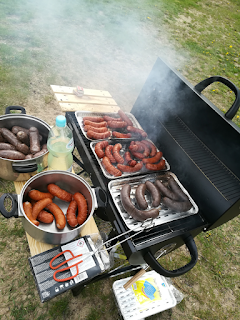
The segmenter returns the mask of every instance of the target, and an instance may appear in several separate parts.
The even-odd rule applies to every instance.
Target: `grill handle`
[[[198,83],[194,88],[197,92],[201,93],[205,88],[214,82],[220,82],[224,84],[232,90],[235,94],[235,100],[231,107],[229,109],[225,114],[225,117],[230,120],[234,117],[238,110],[240,105],[240,91],[236,85],[226,78],[225,78],[221,76],[212,76]]]
[[[175,277],[180,276],[186,273],[192,269],[195,265],[197,263],[198,257],[198,253],[196,245],[194,240],[192,236],[191,235],[184,239],[185,244],[187,247],[191,256],[191,261],[187,264],[184,266],[174,270],[167,270],[161,266],[152,253],[149,251],[144,255],[144,259],[149,266],[158,273],[166,277]]]

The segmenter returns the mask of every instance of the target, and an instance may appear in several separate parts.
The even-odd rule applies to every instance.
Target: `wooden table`
[[[120,109],[107,91],[98,90],[84,89],[84,94],[82,97],[78,97],[73,93],[74,87],[69,87],[52,85],[50,86],[54,93],[55,97],[59,103],[62,111],[71,111],[84,110],[94,112],[116,112]],[[43,243],[38,241],[33,238],[26,232],[26,234],[30,250],[31,256],[35,255],[50,249],[54,247],[54,245]],[[93,217],[91,217],[89,221],[81,229],[80,236],[84,236],[89,234],[100,233]],[[22,182],[14,182],[16,193],[19,195],[26,181]]]

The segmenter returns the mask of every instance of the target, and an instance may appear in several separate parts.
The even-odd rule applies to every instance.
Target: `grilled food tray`
[[[154,171],[151,171],[147,170],[145,166],[143,165],[142,169],[139,171],[131,173],[123,172],[121,176],[120,177],[116,177],[108,173],[102,164],[102,159],[99,159],[95,151],[95,148],[96,144],[100,141],[95,141],[90,143],[90,147],[95,157],[98,162],[105,177],[109,179],[117,179],[131,176],[136,175],[143,174],[151,172],[151,173]],[[126,141],[126,138],[125,141],[121,141],[122,148],[120,151],[120,155],[123,156],[124,154],[128,149],[128,147],[130,143],[130,141]],[[165,168],[161,170],[161,172],[170,170],[170,166],[169,164],[164,157],[162,157],[165,161]],[[116,144],[116,141],[109,140],[109,144]],[[159,151],[158,148],[157,151]],[[115,165],[114,165],[115,167],[117,166]]]
[[[174,173],[171,172],[161,173],[149,174],[142,176],[135,177],[131,178],[119,179],[109,182],[108,187],[109,191],[118,210],[127,227],[131,230],[138,231],[142,230],[142,222],[136,220],[131,217],[125,210],[122,205],[120,197],[121,190],[124,184],[129,184],[131,187],[131,192],[130,196],[132,201],[134,205],[138,208],[135,198],[135,192],[138,185],[147,181],[155,182],[158,178],[163,183],[168,181],[171,175],[181,189],[188,197],[192,205],[192,208],[186,212],[176,212],[164,206],[161,202],[158,208],[159,210],[159,216],[151,221],[153,222],[149,224],[149,228],[166,223],[172,221],[184,218],[194,214],[198,213],[198,207],[187,191],[182,185]],[[148,208],[145,210],[149,210],[153,208],[151,205],[151,198],[150,194],[146,190],[145,198],[148,204]]]
[[[93,116],[100,117],[107,116],[112,117],[117,119],[119,117],[118,113],[97,112],[85,111],[75,111],[75,116],[83,134],[88,140],[92,141],[96,141],[98,140],[92,139],[90,139],[87,135],[85,129],[84,131],[83,117],[88,116]],[[113,129],[107,128],[111,132],[111,136],[106,139],[125,140],[134,140],[139,139],[139,135],[134,133],[131,133],[131,138],[116,138],[112,136],[112,131],[115,131],[123,133],[127,133],[129,132],[125,129]],[[134,116],[130,113],[125,112],[125,113],[133,123],[133,127],[140,129],[142,129],[142,128]],[[99,139],[98,141],[101,140],[107,140],[105,139]]]

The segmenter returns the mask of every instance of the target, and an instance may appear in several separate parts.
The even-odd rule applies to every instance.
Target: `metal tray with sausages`
[[[109,191],[116,206],[119,212],[127,227],[131,230],[140,231],[142,227],[142,222],[135,219],[127,213],[123,206],[121,199],[121,191],[123,187],[127,184],[131,187],[130,197],[131,201],[135,207],[139,209],[136,199],[136,190],[139,185],[147,182],[148,181],[155,183],[157,179],[166,184],[171,176],[177,184],[181,190],[188,198],[192,206],[190,209],[184,212],[180,212],[170,209],[163,204],[161,196],[159,207],[158,205],[156,208],[159,212],[158,216],[152,220],[152,223],[149,223],[149,227],[160,225],[171,221],[181,219],[194,214],[198,213],[198,207],[187,191],[180,182],[174,173],[170,172],[163,173],[156,173],[135,177],[114,180],[109,182],[108,187]],[[153,209],[152,203],[153,199],[150,192],[147,189],[144,197],[148,205],[146,211]]]
[[[101,169],[105,177],[109,179],[114,179],[121,178],[143,174],[156,172],[156,170],[149,170],[143,165],[141,169],[136,172],[124,172],[119,176],[115,176],[110,174],[105,168],[102,163],[103,160],[99,158],[97,154],[96,155],[95,147],[98,142],[99,144],[99,141],[95,141],[90,143],[90,147],[95,157],[98,162]],[[128,147],[129,148],[131,141],[127,141],[125,140],[120,142],[122,146],[121,150],[119,151],[120,157],[124,157],[126,151],[129,151]],[[162,156],[162,158],[165,162],[165,163],[164,167],[158,172],[163,172],[168,171],[170,170],[170,166],[166,159]],[[119,141],[112,140],[108,140],[108,144],[110,145],[114,145],[118,143]],[[138,159],[133,157],[137,162],[138,164],[142,161]],[[117,168],[117,164],[113,164],[114,167]],[[159,151],[156,147],[156,151],[159,152]],[[149,141],[151,140],[145,139]]]
[[[81,111],[75,111],[75,116],[83,134],[88,140],[92,141],[110,139],[125,139],[130,140],[139,139],[139,134],[131,132],[131,137],[127,138],[128,137],[121,138],[112,136],[114,131],[125,134],[130,133],[126,130],[126,126],[125,128],[115,128],[115,129],[107,127],[107,129],[109,133],[109,137],[103,138],[92,138],[88,137],[87,133],[84,129],[84,125],[83,120],[84,117],[105,117],[105,116],[116,119],[120,119],[120,117],[117,112],[113,113],[101,112]],[[126,116],[132,121],[133,125],[133,127],[139,129],[143,130],[139,123],[134,116],[130,113],[125,112]]]

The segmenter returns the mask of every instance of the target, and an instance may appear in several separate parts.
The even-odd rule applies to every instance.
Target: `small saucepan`
[[[49,170],[37,174],[28,180],[23,187],[20,195],[4,194],[0,199],[0,211],[4,217],[8,218],[13,217],[21,217],[23,226],[26,232],[32,237],[38,241],[50,244],[63,244],[73,240],[75,237],[79,236],[81,229],[89,220],[92,216],[95,210],[104,210],[107,205],[107,194],[100,188],[93,188],[82,178],[73,173],[57,170]],[[56,227],[55,220],[50,224],[45,224],[40,222],[39,226],[34,225],[26,216],[23,207],[23,202],[29,201],[28,192],[33,189],[43,192],[48,192],[47,187],[49,183],[53,183],[72,194],[79,192],[86,198],[88,207],[88,216],[85,222],[81,225],[75,228],[71,228],[67,223],[63,230],[60,230]],[[54,197],[53,202],[57,204],[62,210],[65,215],[69,204],[69,203]],[[11,211],[8,211],[5,205],[7,198],[10,198],[12,202],[12,206]]]

